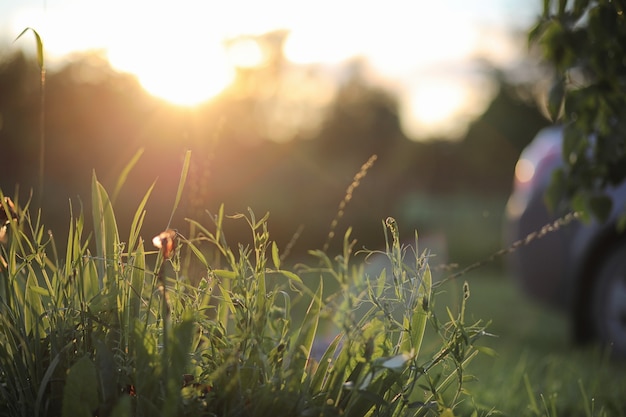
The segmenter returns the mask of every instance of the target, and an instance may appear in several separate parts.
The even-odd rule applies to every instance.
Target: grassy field
[[[467,309],[469,319],[492,321],[487,330],[495,336],[484,338],[479,344],[493,349],[495,355],[480,354],[470,365],[469,370],[477,379],[466,386],[473,396],[474,404],[465,404],[463,408],[468,415],[477,407],[487,416],[492,410],[495,415],[518,416],[626,416],[626,364],[608,359],[606,354],[597,346],[575,347],[570,343],[568,323],[563,316],[536,305],[523,296],[511,280],[496,272],[477,270],[441,287],[434,308],[437,315],[445,314],[445,307],[458,305],[462,285],[465,280],[470,284],[471,294]]]

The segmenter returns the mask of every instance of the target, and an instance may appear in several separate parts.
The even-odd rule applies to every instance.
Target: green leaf
[[[591,214],[589,210],[588,199],[587,194],[581,191],[577,193],[572,197],[571,201],[571,205],[572,209],[580,214],[581,221],[587,223],[591,221]]]
[[[37,410],[41,409],[41,404],[46,402],[47,393],[47,389],[51,380],[53,379],[56,370],[61,360],[61,356],[64,355],[67,348],[73,346],[73,344],[71,341],[70,344],[66,345],[50,362],[40,382],[40,383],[35,404],[35,409]]]
[[[82,356],[70,369],[67,376],[67,380],[63,392],[62,413],[62,417],[91,417],[98,406],[99,402],[97,389],[98,385],[97,374],[95,364],[86,356]]]
[[[205,256],[204,255],[191,241],[186,241],[187,246],[189,247],[200,262],[202,263],[205,268],[208,268],[209,266]]]
[[[34,271],[29,270],[25,292],[25,300],[24,319],[26,332],[29,333],[33,332],[35,335],[40,334],[43,338],[43,332],[44,324],[40,318],[41,317],[45,317],[45,309],[41,299],[41,295],[50,295],[44,288],[37,286],[37,278]]]
[[[34,34],[36,42],[37,54],[37,60],[39,68],[43,70],[45,62],[44,63],[43,43],[41,38],[37,31],[32,28],[27,27],[17,36],[15,40],[17,40],[23,36],[26,32],[30,31]]]
[[[84,299],[91,299],[96,296],[100,292],[98,272],[96,264],[93,258],[89,257],[89,262],[85,266],[83,270],[82,282],[84,294],[83,295]]]
[[[140,238],[137,249],[133,255],[132,271],[130,281],[131,288],[129,292],[129,303],[128,307],[129,321],[130,321],[129,326],[130,331],[132,334],[132,324],[134,323],[134,319],[139,318],[140,312],[141,301],[145,278],[146,273],[145,270],[146,266],[145,259],[145,255],[143,242]]]
[[[108,279],[100,284],[105,284],[109,286],[114,286],[116,279],[118,268],[117,260],[119,244],[119,238],[117,226],[111,202],[105,189],[98,181],[95,172],[92,174],[92,210],[94,225],[94,236],[96,244],[97,255],[102,261],[99,271],[99,276],[101,280]]]
[[[50,294],[49,290],[46,289],[37,285],[29,285],[28,288],[28,290],[38,295],[48,297],[50,296]]]
[[[547,107],[550,117],[553,122],[559,119],[561,112],[563,103],[565,96],[565,79],[562,77],[560,77],[554,81],[548,95],[548,100]]]
[[[293,281],[297,282],[301,284],[303,283],[301,278],[296,274],[290,271],[286,270],[278,270],[276,272],[281,274],[290,280]]]
[[[271,246],[271,250],[272,258],[274,265],[275,269],[280,269],[280,258],[279,254],[278,247],[275,241],[273,241]]]
[[[430,302],[432,287],[432,278],[430,269],[427,264],[421,277],[415,278],[417,282],[417,304],[414,309],[409,326],[409,337],[403,339],[400,352],[403,353],[413,351],[415,356],[418,356],[422,345],[427,321],[429,313],[428,308]]]
[[[486,346],[475,345],[474,348],[475,349],[483,354],[484,354],[491,357],[498,357],[498,354],[496,350]]]
[[[588,202],[589,209],[592,215],[600,221],[603,222],[607,221],[611,212],[613,204],[611,198],[606,195],[594,195],[589,197]]]
[[[343,337],[341,334],[338,334],[329,345],[321,358],[313,376],[310,390],[314,395],[323,390],[323,383],[329,379],[330,370],[334,369],[330,367],[338,347]]]
[[[215,269],[217,270],[213,270],[214,274],[220,278],[225,279],[234,279],[237,277],[237,273],[233,271],[221,269]]]

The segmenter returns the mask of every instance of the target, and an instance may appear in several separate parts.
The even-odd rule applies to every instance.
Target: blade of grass
[[[310,357],[312,345],[316,335],[319,322],[319,318],[321,309],[323,292],[323,281],[320,280],[318,289],[308,308],[301,327],[293,347],[292,358],[289,362],[291,368],[296,373],[294,381],[301,381],[305,374],[306,364]]]
[[[98,181],[95,172],[92,174],[92,209],[94,225],[94,235],[96,244],[97,256],[102,259],[102,263],[99,269],[100,286],[109,285],[114,285],[117,268],[116,256],[119,245],[119,239],[116,221],[111,202],[105,189]],[[104,280],[106,276],[106,283]]]
[[[128,245],[128,249],[129,253],[135,250],[135,244],[138,240],[141,229],[146,212],[145,211],[145,206],[157,182],[153,182],[149,189],[145,194],[136,211],[132,222],[129,236]]]
[[[174,215],[180,202],[180,201],[186,180],[189,168],[191,155],[191,151],[189,149],[185,155],[182,169],[176,196],[168,224],[166,229],[169,229]]]
[[[140,148],[134,155],[131,159],[126,165],[119,176],[114,189],[111,200],[114,204],[116,201],[120,191],[127,179],[130,172],[144,152],[144,148]]]

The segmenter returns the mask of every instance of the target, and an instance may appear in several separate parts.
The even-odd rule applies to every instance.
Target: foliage
[[[87,235],[82,208],[70,221],[66,252],[58,254],[52,234],[47,234],[38,214],[33,218],[28,203],[16,202],[18,220],[13,221],[7,205],[3,204],[8,224],[7,242],[1,246],[0,327],[0,414],[9,416],[210,415],[232,416],[299,415],[451,415],[464,395],[465,367],[478,352],[472,345],[484,332],[482,326],[466,324],[464,307],[456,314],[449,310],[447,323],[438,322],[430,311],[433,284],[425,251],[412,266],[405,264],[397,223],[390,218],[386,220],[387,255],[393,267],[371,277],[352,261],[354,242],[346,232],[342,254],[333,259],[322,251],[311,251],[319,266],[301,266],[300,273],[285,269],[277,244],[269,239],[268,214],[258,219],[251,210],[245,215],[225,216],[223,207],[211,217],[212,228],[190,219],[190,238],[170,229],[152,240],[160,251],[147,251],[141,233],[150,188],[139,204],[125,242],[120,235],[111,199],[94,174],[92,178],[93,233]],[[223,225],[228,219],[246,221],[252,234],[252,242],[229,246]],[[339,331],[319,357],[312,355],[314,345],[322,342],[317,331],[321,318],[332,316]],[[437,348],[430,352],[422,349],[424,334],[430,321],[440,338]],[[341,290],[327,296],[323,283],[331,279]],[[303,276],[314,276],[318,284],[306,285]],[[303,315],[296,314],[301,304],[309,305]],[[184,179],[182,175],[174,209],[178,203]],[[470,294],[467,287],[461,305]]]
[[[555,173],[549,194],[552,205],[557,206],[565,201],[570,201],[574,209],[593,214],[601,219],[606,219],[611,211],[611,200],[604,192],[605,187],[618,184],[626,177],[626,97],[623,92],[626,81],[626,17],[624,13],[626,5],[623,1],[605,0],[544,0],[543,13],[537,24],[529,33],[530,41],[540,45],[544,60],[554,68],[554,77],[548,99],[549,112],[554,120],[560,119],[565,125],[565,137],[563,145],[564,167]]]

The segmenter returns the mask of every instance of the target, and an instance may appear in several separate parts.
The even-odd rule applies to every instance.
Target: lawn
[[[441,287],[434,308],[437,315],[445,314],[446,304],[455,309],[465,279],[470,285],[471,294],[467,307],[468,319],[492,321],[487,330],[495,336],[487,338],[478,343],[494,350],[495,356],[481,354],[469,365],[469,371],[477,380],[465,386],[472,394],[474,404],[466,404],[462,408],[468,416],[476,406],[486,415],[493,408],[495,415],[518,416],[626,416],[626,380],[625,376],[626,364],[609,359],[598,346],[576,347],[570,343],[568,323],[565,317],[538,305],[525,298],[512,281],[499,272],[486,270],[475,271]]]

